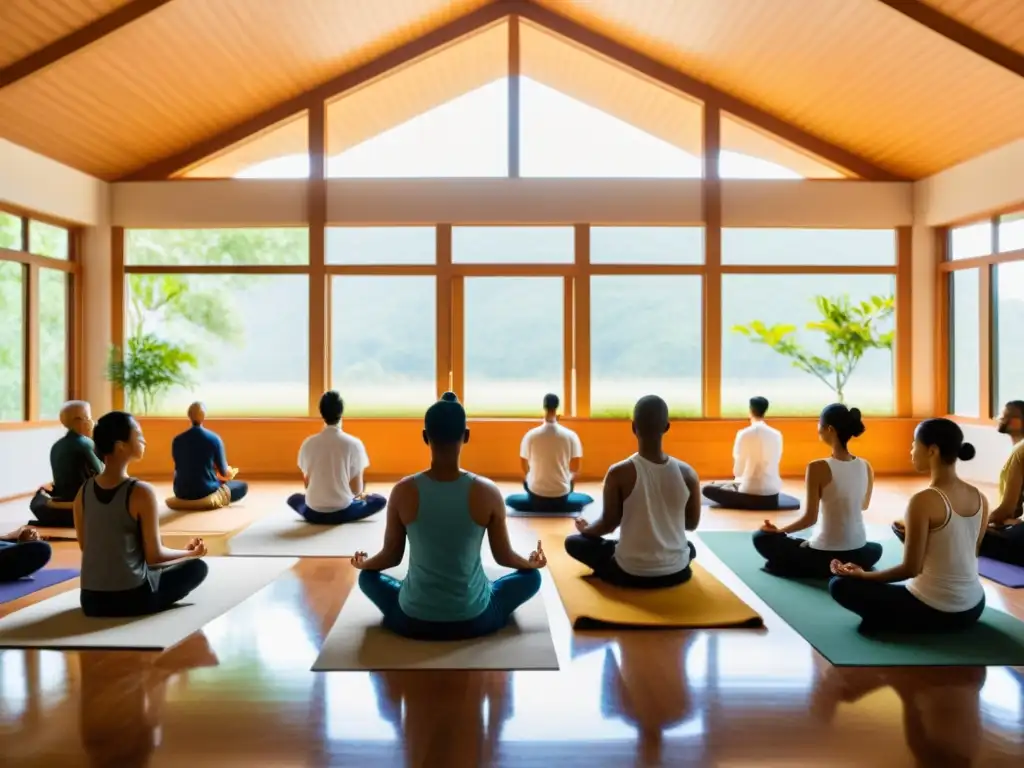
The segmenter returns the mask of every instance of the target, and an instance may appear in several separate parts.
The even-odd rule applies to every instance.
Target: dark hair
[[[121,411],[112,411],[101,417],[95,424],[93,433],[94,451],[99,458],[103,459],[113,454],[117,442],[130,442],[134,421],[133,416],[129,413]]]
[[[438,402],[434,403],[426,412],[424,422],[425,431],[431,444],[450,445],[461,442],[465,434],[466,428],[466,413],[456,394],[452,392],[445,392]]]
[[[650,438],[664,435],[669,425],[669,410],[666,402],[657,395],[648,395],[639,399],[635,405],[633,415],[634,428],[638,436]]]
[[[560,399],[558,395],[551,393],[544,395],[543,402],[543,407],[545,411],[556,411],[559,407],[560,403]]]
[[[845,404],[835,403],[827,406],[820,412],[820,423],[834,429],[841,445],[845,448],[850,439],[861,436],[866,430],[862,420],[860,410],[856,408],[848,408]]]
[[[1006,408],[1012,408],[1017,410],[1023,420],[1024,418],[1024,400],[1011,400],[1013,401],[1008,401],[1005,405]]]
[[[763,418],[769,407],[769,403],[768,399],[762,396],[756,396],[749,399],[749,409],[752,415],[758,418]]]
[[[934,418],[920,422],[915,431],[915,439],[927,447],[937,447],[942,461],[946,464],[952,464],[958,460],[967,461],[973,459],[976,453],[974,446],[968,442],[964,442],[964,435],[959,425],[949,419],[941,418]]]
[[[337,391],[332,390],[324,393],[321,398],[319,404],[319,411],[325,423],[330,426],[337,425],[341,420],[344,410],[344,402],[340,395]]]

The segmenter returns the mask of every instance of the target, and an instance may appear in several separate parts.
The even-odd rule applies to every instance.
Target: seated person
[[[388,502],[381,494],[364,494],[363,473],[370,463],[363,442],[342,431],[343,400],[336,391],[328,391],[321,397],[319,408],[325,425],[321,432],[306,439],[299,450],[298,465],[302,472],[306,494],[293,494],[287,501],[288,505],[311,523],[327,525],[346,523],[365,518],[382,510]]]
[[[89,404],[82,401],[70,401],[65,403],[60,412],[60,421],[68,432],[51,447],[50,460],[53,479],[52,491],[48,493],[42,489],[36,493],[30,504],[30,508],[40,526],[70,528],[74,526],[72,510],[72,503],[85,481],[102,471],[102,465],[95,453],[92,439],[93,423]]]
[[[782,454],[783,440],[779,431],[767,425],[764,418],[770,404],[766,398],[757,396],[749,400],[750,425],[739,431],[736,437],[733,450],[735,480],[727,483],[712,483],[704,486],[702,492],[705,497],[719,505],[731,509],[758,510],[774,510],[779,508],[779,496],[782,486],[779,468]]]
[[[833,559],[859,564],[860,568],[869,569],[882,557],[882,545],[867,540],[862,512],[869,507],[873,489],[873,470],[869,463],[852,455],[848,449],[849,441],[866,431],[859,410],[836,403],[828,406],[821,412],[818,429],[819,439],[831,448],[831,457],[810,462],[806,474],[806,501],[804,513],[798,520],[779,529],[768,520],[753,537],[754,547],[767,562],[765,569],[778,576],[798,578],[830,578]],[[811,539],[805,540],[788,535],[816,525],[817,529]]]
[[[990,513],[989,524],[981,546],[980,555],[1024,567],[1024,486],[1024,401],[1011,401],[1005,405],[998,427],[999,432],[1008,435],[1013,444],[1013,448],[1000,474],[999,481],[1000,502]]]
[[[543,401],[545,415],[543,424],[528,431],[522,442],[520,451],[522,468],[526,477],[524,484],[525,493],[513,494],[506,498],[505,504],[514,510],[526,512],[578,512],[594,501],[591,496],[573,491],[574,480],[580,471],[582,458],[582,445],[576,433],[558,423],[557,412],[560,402],[556,394],[547,394]]]
[[[0,537],[0,583],[13,581],[29,576],[42,568],[49,562],[52,552],[49,544],[40,540],[38,532],[32,527],[24,526]]]
[[[170,549],[162,545],[158,519],[158,503],[153,487],[128,475],[128,464],[143,457],[145,442],[141,429],[133,417],[126,412],[111,412],[100,418],[95,427],[96,451],[106,464],[103,471],[84,485],[74,502],[74,521],[82,556],[81,573],[81,608],[88,617],[121,617],[145,615],[162,611],[184,598],[205,580],[209,568],[200,558],[207,554],[202,539],[193,538],[185,550]]]
[[[398,634],[415,639],[452,640],[480,637],[504,628],[516,609],[536,594],[542,581],[538,570],[547,564],[541,545],[527,559],[513,552],[506,524],[506,510],[498,487],[489,480],[461,470],[459,453],[469,438],[465,412],[454,393],[448,392],[426,411],[423,437],[431,452],[431,468],[397,483],[388,501],[386,529],[382,549],[374,558],[357,551],[351,565],[361,570],[358,586],[383,614],[383,626]],[[490,583],[481,563],[482,540],[486,531],[496,563],[516,570]],[[398,566],[403,560],[407,538],[410,550],[408,575],[402,582],[380,572]]]
[[[663,453],[662,440],[670,425],[668,406],[659,396],[645,396],[635,404],[632,427],[638,443],[638,452],[628,459],[612,466],[604,479],[604,512],[597,522],[589,525],[582,517],[576,520],[577,534],[567,537],[564,548],[570,556],[593,569],[595,576],[617,586],[643,588],[671,587],[686,582],[691,576],[690,562],[695,556],[695,547],[687,540],[686,531],[696,529],[701,514],[700,486],[697,474],[690,466]],[[622,526],[619,542],[602,538]]]
[[[964,442],[961,427],[947,419],[930,419],[920,423],[916,429],[911,461],[918,472],[930,472],[931,480],[929,488],[914,495],[909,502],[904,522],[905,542],[903,563],[883,571],[866,572],[857,564],[834,560],[831,569],[835,576],[828,585],[831,595],[840,605],[862,617],[861,631],[937,632],[966,628],[976,623],[985,609],[985,596],[978,572],[978,551],[986,528],[987,502],[979,490],[958,478],[956,468],[957,460],[970,460],[975,454],[973,445]],[[906,585],[896,583],[910,579]]]
[[[227,462],[224,445],[220,437],[203,426],[206,416],[205,406],[200,402],[195,402],[188,408],[188,416],[192,427],[175,437],[172,443],[172,455],[175,467],[173,488],[174,498],[168,500],[168,506],[177,507],[176,501],[193,502],[213,497],[209,508],[217,508],[239,501],[245,497],[248,491],[247,483],[234,480],[238,470],[230,466]]]

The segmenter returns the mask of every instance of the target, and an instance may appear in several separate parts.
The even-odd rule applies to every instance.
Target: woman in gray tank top
[[[85,483],[74,502],[74,521],[82,556],[81,579],[81,606],[86,615],[100,617],[138,616],[162,611],[182,599],[203,582],[209,568],[200,558],[207,552],[201,539],[193,539],[185,550],[168,549],[161,544],[156,496],[151,486],[129,476],[127,470],[131,461],[142,459],[146,443],[138,424],[129,413],[110,412],[95,424],[94,439],[96,452],[105,464],[103,472]]]

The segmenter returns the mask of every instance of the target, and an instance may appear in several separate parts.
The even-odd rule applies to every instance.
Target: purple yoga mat
[[[9,582],[0,582],[0,603],[5,603],[73,578],[79,576],[79,569],[43,569],[29,577]]]
[[[982,556],[978,558],[980,575],[1005,586],[1013,588],[1019,588],[1024,587],[1024,567],[1017,566]]]

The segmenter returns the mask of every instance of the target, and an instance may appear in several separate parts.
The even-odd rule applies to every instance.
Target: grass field
[[[198,385],[193,391],[179,390],[168,393],[150,415],[184,417],[189,404],[196,399],[204,401],[212,417],[293,417],[307,415],[307,387],[301,383],[273,383],[219,382]],[[591,395],[593,418],[629,418],[635,399],[644,394],[658,394],[668,401],[673,418],[701,418],[700,380],[659,382],[613,381],[594,382]],[[803,377],[783,380],[738,382],[727,384],[723,391],[723,418],[744,418],[750,395],[762,394],[771,400],[770,414],[777,417],[817,415],[821,408],[833,400],[829,391]],[[346,417],[420,417],[435,398],[432,381],[343,388],[341,393],[346,401]],[[486,388],[486,396],[479,402],[466,402],[470,417],[532,418],[539,415],[541,399],[548,390],[544,382],[496,382]],[[891,386],[853,389],[847,401],[869,415],[886,415],[893,413],[893,394]]]

